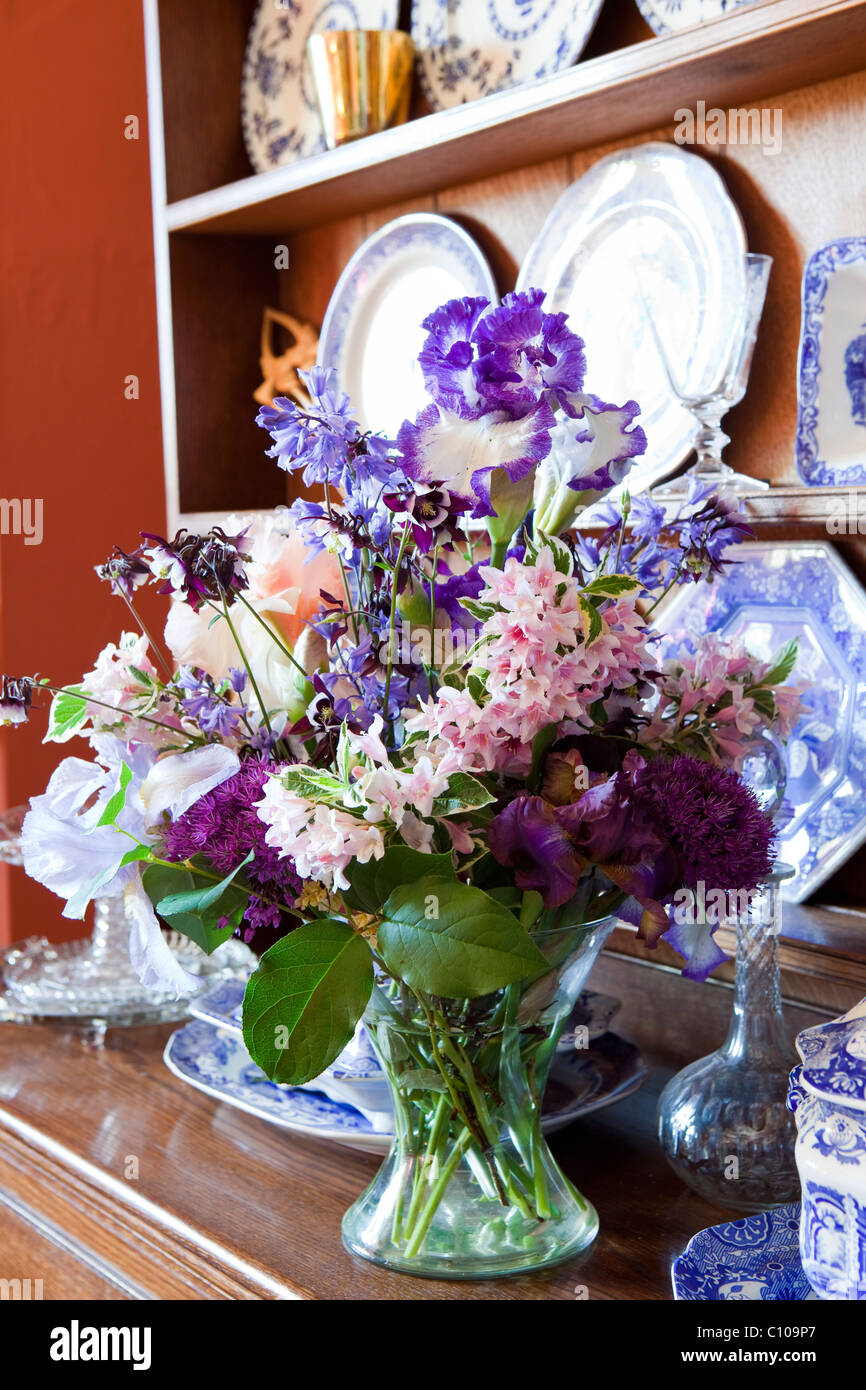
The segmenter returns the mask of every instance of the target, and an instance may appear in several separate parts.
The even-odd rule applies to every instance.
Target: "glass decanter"
[[[781,1004],[778,955],[781,908],[780,884],[796,872],[788,865],[777,863],[766,884],[749,896],[749,905],[737,915],[736,975],[732,1018],[726,1041],[718,1051],[687,1066],[670,1080],[659,1098],[658,1133],[667,1160],[681,1179],[708,1200],[742,1211],[757,1211],[796,1200],[800,1189],[794,1158],[795,1128],[786,1104],[788,1077],[793,1058]]]

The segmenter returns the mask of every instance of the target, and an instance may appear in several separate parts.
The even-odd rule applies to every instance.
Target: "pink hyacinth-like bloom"
[[[460,691],[444,686],[406,723],[407,733],[426,734],[429,755],[440,768],[480,773],[494,771],[520,777],[530,769],[532,740],[545,727],[566,722],[588,728],[590,707],[609,690],[629,691],[652,664],[644,627],[632,594],[609,601],[600,613],[601,630],[589,644],[586,640],[586,615],[581,605],[582,590],[576,579],[557,570],[551,548],[544,547],[533,565],[509,559],[502,570],[487,567],[480,570],[486,586],[478,601],[495,608],[481,629],[475,667],[484,688],[478,700],[468,688]]]
[[[353,861],[364,863],[384,855],[384,839],[380,828],[339,809],[312,802],[286,789],[275,776],[266,782],[261,800],[255,803],[257,814],[266,826],[266,843],[282,857],[291,855],[300,878],[315,880],[330,888],[345,890],[350,886],[344,872]]]

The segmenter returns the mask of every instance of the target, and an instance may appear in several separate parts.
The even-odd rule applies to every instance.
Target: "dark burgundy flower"
[[[118,594],[129,600],[137,588],[148,582],[151,576],[150,568],[141,557],[140,551],[128,554],[115,545],[113,553],[104,564],[95,567],[98,577],[110,584],[113,593]]]
[[[219,527],[214,527],[210,532],[202,535],[180,530],[171,542],[153,533],[142,533],[143,539],[152,542],[143,552],[151,574],[158,580],[164,581],[158,592],[179,594],[196,612],[205,601],[221,603],[224,598],[243,591],[248,587],[244,564],[250,557],[241,550],[246,532],[230,537]]]
[[[26,722],[32,702],[33,681],[27,677],[14,678],[4,675],[0,679],[0,725],[13,725]]]

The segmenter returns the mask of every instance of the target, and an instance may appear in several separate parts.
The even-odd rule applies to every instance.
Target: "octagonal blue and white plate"
[[[674,1299],[687,1301],[796,1301],[817,1299],[802,1269],[799,1250],[800,1206],[799,1202],[708,1228],[692,1237],[684,1253],[673,1262],[671,1270]]]
[[[243,133],[249,159],[256,172],[262,173],[326,149],[320,117],[306,55],[306,42],[311,34],[331,30],[396,28],[400,0],[261,0],[249,32],[241,86],[241,108]]]
[[[395,436],[400,424],[430,403],[417,358],[427,335],[420,325],[432,311],[452,298],[484,296],[494,304],[498,302],[495,280],[482,251],[472,237],[453,220],[437,214],[419,213],[400,216],[377,230],[356,251],[341,274],[326,311],[319,342],[318,364],[336,370],[341,389],[347,392],[362,428]]]
[[[710,584],[680,586],[654,623],[665,636],[664,655],[706,630],[743,638],[750,651],[765,661],[793,636],[799,639],[799,659],[791,680],[805,677],[810,684],[802,699],[811,706],[794,730],[786,749],[787,779],[785,797],[794,814],[779,836],[779,856],[797,869],[794,877],[781,886],[782,895],[787,901],[804,902],[866,839],[866,591],[828,542],[747,543],[734,548],[730,570]]]
[[[417,51],[419,76],[426,97],[433,109],[443,109],[558,72],[574,63],[582,52],[596,21],[603,0],[412,0],[411,32]]]
[[[863,485],[866,481],[866,236],[838,239],[819,248],[808,260],[803,275],[801,331],[798,370],[798,416],[796,440],[796,461],[801,478],[809,485]]]
[[[165,1046],[164,1061],[171,1072],[200,1091],[288,1130],[363,1151],[386,1153],[390,1145],[393,1132],[392,1110],[365,1112],[311,1088],[291,1088],[271,1082],[251,1060],[241,1040],[199,1018],[174,1032]],[[585,1049],[556,1055],[546,1093],[542,1126],[546,1134],[558,1131],[579,1118],[624,1098],[642,1085],[648,1070],[639,1049],[609,1031]]]

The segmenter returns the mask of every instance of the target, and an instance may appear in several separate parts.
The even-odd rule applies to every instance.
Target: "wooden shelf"
[[[693,108],[698,93],[707,105],[725,108],[843,75],[866,66],[866,0],[770,0],[745,6],[700,27],[659,37],[591,59],[551,77],[434,114],[332,151],[168,204],[164,219],[169,232],[258,235],[290,232],[441,188],[518,168],[668,124],[679,107]]]

